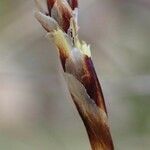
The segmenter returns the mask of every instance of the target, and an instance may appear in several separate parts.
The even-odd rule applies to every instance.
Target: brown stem
[[[102,109],[98,107],[88,95],[85,88],[81,83],[80,81],[79,81],[71,75],[67,74],[66,77],[70,93],[72,98],[81,117],[86,128],[87,133],[91,144],[92,150],[114,150],[113,142],[112,139],[108,123],[108,118],[106,112]]]

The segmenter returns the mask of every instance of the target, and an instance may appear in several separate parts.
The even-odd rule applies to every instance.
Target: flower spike
[[[35,16],[48,33],[47,32],[47,36],[50,40],[52,38],[58,50],[61,63],[63,68],[64,74],[68,87],[70,94],[75,105],[81,117],[86,128],[89,139],[91,144],[92,150],[114,150],[114,148],[109,126],[108,123],[108,116],[101,86],[97,77],[95,69],[92,61],[91,56],[90,46],[83,41],[80,41],[78,37],[78,23],[77,19],[78,15],[78,0],[35,0],[37,8],[37,11],[35,12]]]

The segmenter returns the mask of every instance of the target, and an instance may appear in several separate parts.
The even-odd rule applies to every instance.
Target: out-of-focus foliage
[[[70,98],[62,75],[61,74],[61,69],[55,48],[45,37],[45,32],[34,17],[33,12],[34,5],[33,1],[13,0],[0,0],[0,149],[7,150],[47,150],[51,149],[56,150],[85,150],[89,149],[89,142],[82,122]],[[93,61],[95,62],[95,66],[102,85],[109,113],[110,124],[116,147],[119,150],[149,150],[150,128],[150,59],[150,6],[149,0],[110,0],[106,1],[102,0],[82,0],[80,3],[80,36],[89,43],[91,44]]]

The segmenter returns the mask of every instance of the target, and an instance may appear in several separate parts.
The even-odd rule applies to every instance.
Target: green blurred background
[[[87,150],[91,148],[82,122],[74,106],[70,97],[62,74],[62,70],[57,56],[57,52],[51,43],[45,37],[45,32],[33,16],[34,8],[34,2],[31,0],[0,0],[0,149],[5,150]],[[112,134],[114,139],[116,150],[150,150],[150,0],[80,0],[80,37],[90,43],[92,48],[92,55],[97,73],[102,85],[107,105]]]

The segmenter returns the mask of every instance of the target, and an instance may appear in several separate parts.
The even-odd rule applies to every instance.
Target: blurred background
[[[31,0],[0,0],[0,149],[5,150],[90,150],[90,145],[83,124],[78,114],[70,97],[62,74],[62,70],[57,56],[57,52],[53,45],[44,37],[46,33],[34,17],[34,2]],[[80,0],[80,37],[90,43],[92,48],[92,56],[98,76],[101,82],[105,97],[109,114],[109,119],[116,150],[149,150],[150,144],[150,0],[145,0]]]

